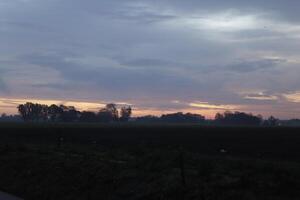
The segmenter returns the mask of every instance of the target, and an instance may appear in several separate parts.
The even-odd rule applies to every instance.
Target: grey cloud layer
[[[264,91],[271,97],[275,94],[285,93],[300,90],[300,81],[296,74],[300,73],[298,56],[300,52],[300,15],[298,11],[300,2],[279,0],[253,1],[230,0],[226,1],[213,0],[209,1],[153,0],[113,0],[109,1],[99,0],[11,0],[0,4],[0,59],[4,60],[0,66],[1,74],[8,72],[5,79],[0,75],[0,91],[9,88],[12,96],[31,94],[46,98],[59,98],[65,90],[72,91],[69,98],[77,98],[84,94],[86,99],[99,99],[128,100],[133,99],[137,102],[149,97],[157,104],[160,100],[165,102],[177,99],[190,102],[199,100],[222,104],[241,104],[245,105],[268,104],[270,101],[261,101],[264,97],[252,93],[251,101],[238,94],[242,91]],[[273,98],[274,103],[280,100]]]

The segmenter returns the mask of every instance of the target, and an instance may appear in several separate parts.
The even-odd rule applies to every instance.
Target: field
[[[132,125],[66,124],[53,125],[49,124],[0,124],[0,190],[16,195],[25,199],[204,199],[300,199],[300,133],[298,128],[263,128],[203,127],[195,125]]]

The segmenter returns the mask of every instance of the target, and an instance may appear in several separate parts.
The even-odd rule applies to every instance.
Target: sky
[[[113,102],[132,105],[135,115],[153,114],[157,115],[176,111],[200,113],[210,118],[217,112],[223,112],[227,110],[249,112],[265,116],[274,115],[280,118],[300,118],[300,11],[300,1],[272,0],[228,0],[224,1],[216,0],[205,1],[201,0],[68,0],[0,0],[0,112],[17,113],[16,105],[28,101],[44,103],[62,103],[76,106],[80,109],[97,110],[106,103]]]

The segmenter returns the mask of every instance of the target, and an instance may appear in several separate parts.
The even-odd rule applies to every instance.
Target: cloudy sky
[[[267,116],[271,114],[281,118],[300,118],[300,1],[272,0],[255,0],[251,1],[233,0],[222,1],[218,0],[203,1],[199,0],[66,0],[0,0],[0,112],[14,113],[16,104],[29,100],[38,102],[74,104],[81,108],[95,110],[108,102],[127,103],[133,105],[136,115],[181,111],[201,113],[211,118],[217,112],[228,110],[238,110]]]

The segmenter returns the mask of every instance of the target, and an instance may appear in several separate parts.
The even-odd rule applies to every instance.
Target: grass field
[[[108,125],[90,124],[61,124],[57,125],[43,124],[0,124],[0,190],[16,195],[25,199],[250,199],[300,199],[300,129],[294,128],[257,128],[203,127],[195,125]]]

